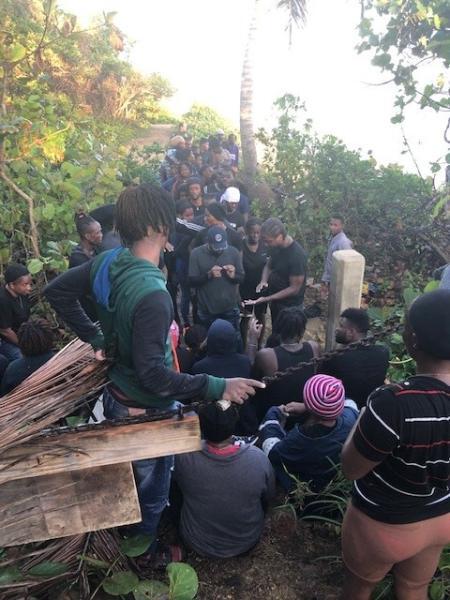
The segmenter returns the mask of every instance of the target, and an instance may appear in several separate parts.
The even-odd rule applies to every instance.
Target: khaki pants
[[[409,524],[387,524],[370,518],[350,503],[345,514],[342,530],[342,554],[347,573],[345,581],[343,598],[354,600],[368,600],[374,587],[392,569],[395,581],[396,596],[398,600],[426,600],[428,585],[436,570],[442,550],[450,541],[450,514]]]

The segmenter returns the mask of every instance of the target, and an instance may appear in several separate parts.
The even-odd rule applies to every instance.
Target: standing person
[[[205,207],[203,197],[202,187],[201,180],[196,177],[191,177],[186,181],[188,195],[188,199],[193,209],[193,217],[204,217]]]
[[[110,359],[109,380],[103,398],[105,416],[110,419],[175,407],[174,401],[188,402],[195,397],[212,400],[223,398],[239,403],[263,383],[238,378],[228,380],[202,375],[192,376],[174,371],[169,331],[173,318],[173,307],[163,274],[158,267],[161,252],[165,248],[170,229],[174,226],[174,209],[171,200],[161,188],[146,184],[126,188],[121,193],[116,206],[116,227],[126,247],[104,252],[91,261],[64,273],[52,281],[45,290],[45,295],[56,312],[82,340],[91,343],[99,360]],[[155,537],[161,513],[167,502],[173,456],[135,461],[133,464],[142,514],[142,522],[136,530]],[[81,308],[79,298],[88,293],[94,294],[101,330],[91,322]],[[168,555],[162,549],[154,560]]]
[[[18,346],[18,340],[17,333],[21,325],[29,319],[30,313],[30,306],[28,298],[32,288],[32,278],[27,268],[20,264],[13,263],[6,268],[4,278],[5,284],[0,290],[0,336],[1,340],[0,349],[0,353],[9,361],[21,358],[22,354]]]
[[[352,249],[353,245],[352,241],[347,237],[344,231],[344,220],[342,216],[336,215],[331,217],[329,224],[330,235],[327,252],[325,259],[324,271],[322,277],[322,293],[325,294],[328,290],[329,284],[331,279],[332,259],[333,254],[335,251]]]
[[[261,280],[263,270],[268,258],[268,250],[261,238],[261,229],[262,221],[255,217],[251,217],[247,222],[245,226],[245,237],[243,241],[243,266],[245,274],[244,280],[240,286],[240,294],[242,299],[251,299],[253,300],[257,298],[256,288]],[[261,304],[256,307],[255,315],[260,322],[265,312],[265,305]]]
[[[256,293],[269,292],[265,295],[254,300],[245,300],[246,305],[257,305],[261,303],[270,303],[272,322],[273,324],[282,308],[293,306],[303,307],[306,282],[307,256],[301,245],[288,234],[284,225],[278,218],[269,218],[262,224],[261,235],[264,242],[269,248],[269,259],[264,267],[261,279],[256,288]]]
[[[238,168],[239,164],[239,147],[236,143],[236,136],[233,134],[229,134],[227,141],[225,144],[226,149],[229,151],[232,158],[231,166],[236,169]]]
[[[240,313],[238,302],[238,286],[243,280],[244,274],[240,254],[237,249],[229,245],[227,241],[227,234],[223,227],[213,226],[207,230],[207,243],[192,250],[189,263],[189,284],[197,289],[198,315],[198,321],[208,329],[215,320],[219,318],[229,321],[238,333]]]
[[[175,273],[175,287],[173,299],[175,305],[177,298],[177,288],[180,287],[181,296],[180,303],[180,311],[183,324],[183,331],[190,327],[189,311],[190,309],[190,289],[188,279],[189,258],[190,252],[189,247],[193,238],[186,229],[179,227],[173,235],[174,255],[175,263],[174,267]],[[194,211],[190,203],[182,201],[178,201],[176,205],[177,216],[187,223],[191,223],[194,217]]]
[[[171,190],[172,196],[175,201],[179,200],[183,188],[187,182],[190,177],[192,177],[192,167],[188,162],[184,161],[179,163],[178,168],[178,174],[174,182]]]
[[[244,233],[245,219],[243,214],[239,211],[240,193],[239,189],[231,186],[227,188],[221,197],[220,202],[224,205],[227,219],[231,226],[239,232]]]
[[[342,467],[344,475],[354,482],[351,502],[347,509],[342,528],[342,552],[346,569],[342,599],[368,600],[377,583],[392,570],[397,600],[426,600],[429,583],[438,566],[441,551],[450,541],[450,425],[449,412],[450,390],[450,290],[435,290],[416,299],[410,307],[405,320],[404,340],[409,354],[416,362],[416,374],[402,384],[382,387],[371,394],[368,403],[342,451]]]
[[[72,251],[69,260],[69,268],[73,268],[91,260],[97,254],[103,240],[102,229],[100,223],[90,216],[83,212],[80,212],[75,215],[75,225],[80,239],[79,243]]]
[[[202,183],[203,199],[207,202],[214,200],[219,190],[216,179],[216,174],[212,166],[205,164],[200,170],[200,172]]]
[[[362,345],[350,351],[339,354],[321,364],[320,371],[340,379],[344,385],[347,397],[355,401],[359,409],[366,405],[367,399],[372,391],[384,384],[389,364],[389,351],[386,346],[378,344]],[[335,336],[336,342],[345,346],[367,337],[370,326],[369,316],[366,310],[358,308],[348,308],[341,313]]]
[[[199,139],[199,153],[202,159],[203,165],[208,165],[209,159],[209,139],[204,137]]]
[[[218,170],[217,177],[218,189],[216,195],[216,200],[221,203],[222,199],[222,196],[229,187],[233,187],[239,190],[240,194],[238,207],[244,218],[245,223],[248,219],[250,208],[250,202],[243,185],[237,181],[234,171],[228,167],[223,167]]]
[[[194,246],[197,247],[206,243],[208,235],[208,229],[211,227],[218,227],[222,229],[226,232],[229,245],[235,247],[240,253],[242,250],[242,237],[235,229],[231,227],[227,220],[225,210],[223,206],[215,202],[213,202],[206,207],[204,217],[204,222],[207,228],[202,230],[197,234]]]

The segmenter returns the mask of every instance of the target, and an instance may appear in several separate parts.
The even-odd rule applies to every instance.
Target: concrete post
[[[354,250],[341,250],[333,253],[332,262],[332,270],[328,302],[328,318],[326,332],[326,351],[331,350],[336,346],[335,337],[335,330],[337,326],[341,312],[347,308],[352,307],[360,307],[365,263],[364,256]]]

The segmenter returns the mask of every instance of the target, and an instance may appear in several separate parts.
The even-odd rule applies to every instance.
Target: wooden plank
[[[0,546],[8,546],[80,534],[85,532],[108,528],[141,521],[141,516],[131,463],[124,463],[64,473],[33,477],[0,484]]]
[[[0,484],[9,481],[55,473],[61,473],[104,465],[121,463],[141,459],[159,457],[193,451],[200,449],[200,434],[198,417],[195,415],[161,421],[101,428],[84,432],[66,433],[51,437],[41,438],[30,443],[15,447],[0,454]]]

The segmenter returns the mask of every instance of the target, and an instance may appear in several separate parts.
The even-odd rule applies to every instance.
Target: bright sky
[[[410,170],[415,170],[409,155],[403,154],[402,133],[400,127],[390,123],[396,89],[394,85],[374,86],[388,77],[370,64],[370,54],[357,55],[355,47],[359,41],[357,30],[360,3],[356,0],[309,0],[307,25],[299,30],[295,30],[292,48],[288,50],[288,36],[284,29],[285,15],[274,9],[265,12],[261,21],[254,77],[254,103],[255,125],[270,127],[274,122],[273,100],[285,93],[299,95],[306,105],[317,132],[337,135],[352,149],[372,150],[376,159],[382,163],[396,162],[403,164]],[[241,68],[253,0],[170,0],[59,0],[60,7],[79,16],[82,21],[102,12],[118,11],[114,22],[135,42],[128,57],[135,67],[144,73],[159,72],[170,80],[177,92],[167,105],[180,116],[195,102],[210,105],[237,126],[239,122],[239,100]],[[410,108],[403,128],[423,174],[429,174],[429,162],[441,159],[447,151],[443,138],[446,118],[427,109]],[[275,1],[264,0],[268,6],[276,5]]]

